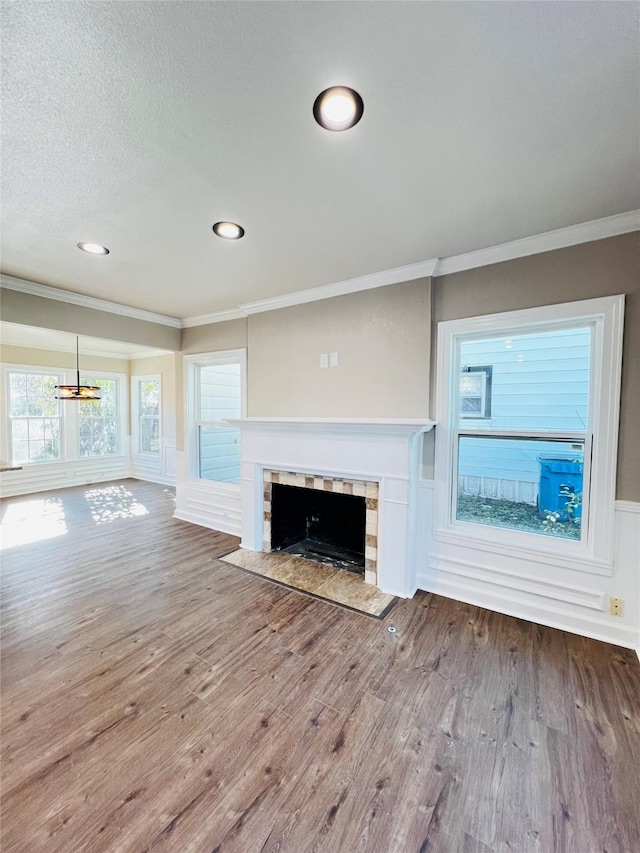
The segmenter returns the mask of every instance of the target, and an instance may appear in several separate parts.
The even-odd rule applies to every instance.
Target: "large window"
[[[227,484],[238,484],[240,479],[240,430],[225,424],[225,420],[241,418],[244,412],[245,356],[243,351],[233,351],[205,356],[199,356],[187,362],[189,368],[190,406],[189,431],[192,447],[192,476],[198,479]]]
[[[61,459],[61,419],[60,402],[57,400],[55,386],[61,382],[60,375],[35,371],[17,370],[9,370],[7,375],[8,387],[7,392],[10,433],[9,446],[10,461],[14,464],[54,461]]]
[[[77,382],[75,371],[55,371],[42,367],[15,365],[4,367],[3,415],[8,427],[0,432],[0,457],[21,466],[53,462],[69,462],[108,457],[116,458],[123,454],[127,412],[126,391],[126,375],[99,373],[80,374],[80,384],[100,387],[100,400],[58,400],[56,386]]]
[[[514,333],[481,338],[459,335],[456,340],[456,361],[464,366],[460,381],[459,416],[453,430],[457,440],[457,483],[456,520],[574,539],[582,537],[583,467],[585,443],[590,447],[589,412],[590,354],[594,324],[528,333]],[[464,394],[466,377],[486,377],[488,369],[486,365],[474,371],[474,360],[491,361],[491,411],[487,414],[485,381],[478,387],[479,396],[471,397],[478,414],[463,404],[469,400]]]
[[[100,387],[100,399],[93,401],[80,401],[76,404],[78,408],[78,444],[80,457],[88,457],[114,455],[118,450],[118,380],[85,375],[80,377],[81,384]]]
[[[439,324],[438,362],[438,438],[437,463],[440,494],[436,525],[440,533],[556,551],[604,558],[613,513],[623,297],[608,298]]]
[[[159,456],[161,449],[161,376],[137,376],[132,379],[135,452],[147,455]]]

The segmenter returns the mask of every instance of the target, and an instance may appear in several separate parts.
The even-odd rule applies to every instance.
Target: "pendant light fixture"
[[[80,385],[79,356],[79,339],[77,335],[76,342],[76,355],[77,385],[59,385],[55,386],[58,392],[57,398],[63,400],[100,400],[99,394],[100,388],[96,386]]]

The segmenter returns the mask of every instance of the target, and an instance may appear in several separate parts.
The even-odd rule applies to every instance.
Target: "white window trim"
[[[145,374],[131,376],[131,399],[132,421],[132,456],[136,456],[155,461],[162,459],[163,425],[162,409],[163,399],[162,374]],[[139,402],[140,384],[149,381],[159,381],[159,412],[158,416],[159,424],[159,449],[157,453],[140,450],[140,409]]]
[[[4,382],[3,419],[5,427],[0,438],[0,458],[10,461],[12,457],[12,429],[10,413],[10,396],[9,373],[32,373],[58,377],[58,384],[65,384],[66,376],[65,371],[61,369],[28,364],[12,364],[4,364]],[[60,449],[60,455],[59,459],[36,462],[20,462],[21,467],[30,469],[43,465],[58,465],[66,461],[68,453],[67,444],[67,427],[64,407],[64,403],[59,402],[60,418],[60,431],[59,435]]]
[[[128,378],[127,374],[105,371],[84,369],[80,371],[81,382],[83,377],[89,377],[101,380],[117,380],[116,391],[116,404],[117,438],[115,453],[85,456],[80,456],[79,431],[79,410],[75,401],[62,402],[70,408],[69,417],[70,428],[69,433],[74,452],[73,459],[80,461],[111,459],[129,455],[125,439],[127,432],[127,416]],[[76,374],[74,370],[73,374],[75,383]]]
[[[199,474],[197,430],[199,424],[218,423],[214,421],[198,421],[198,404],[196,392],[196,377],[197,369],[202,366],[239,363],[241,376],[241,404],[242,418],[246,417],[247,402],[246,377],[247,354],[245,348],[184,356],[184,386],[187,392],[187,403],[185,407],[184,435],[188,469],[188,480],[203,488],[212,491],[240,494],[241,484],[224,483],[201,478]]]
[[[525,553],[534,559],[544,560],[553,555],[555,564],[607,574],[612,571],[616,467],[617,455],[624,299],[621,295],[438,323],[436,414],[437,423],[435,467],[436,495],[434,519],[434,539],[515,556]],[[585,464],[585,501],[582,514],[588,526],[586,538],[579,542],[453,520],[454,469],[456,449],[454,443],[458,375],[451,376],[458,338],[491,334],[517,334],[525,326],[533,332],[565,327],[577,323],[594,324],[589,393],[592,422],[588,431],[593,435],[591,466]],[[544,433],[550,437],[566,437],[565,433]],[[498,436],[501,430],[491,430],[491,434]]]
[[[94,370],[81,371],[81,376],[88,375],[100,379],[118,379],[117,402],[118,436],[116,453],[102,456],[80,457],[79,452],[79,426],[77,400],[60,401],[61,418],[60,441],[61,454],[59,459],[42,462],[22,463],[22,467],[32,469],[42,465],[54,466],[72,462],[128,457],[128,448],[125,440],[128,414],[127,399],[128,375],[122,373]],[[76,369],[62,369],[30,364],[4,363],[4,388],[3,417],[6,427],[3,431],[0,447],[0,454],[3,459],[10,459],[10,449],[9,384],[9,372],[40,373],[59,377],[59,384],[76,384]]]

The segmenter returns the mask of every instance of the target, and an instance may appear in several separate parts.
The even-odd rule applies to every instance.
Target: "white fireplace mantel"
[[[241,419],[229,419],[224,421],[229,425],[247,430],[275,430],[280,431],[289,429],[298,431],[315,432],[345,433],[350,435],[361,434],[383,434],[411,436],[409,435],[430,431],[435,425],[435,421],[420,419],[372,419],[358,418],[354,419],[340,418],[315,418],[249,417]]]
[[[301,473],[317,476],[373,481],[379,484],[377,554],[377,585],[382,591],[403,597],[411,597],[416,589],[418,485],[422,433],[430,431],[435,425],[434,421],[423,419],[351,419],[261,418],[252,417],[225,421],[230,425],[242,429],[241,464],[242,534],[241,547],[254,551],[262,551],[264,526],[264,470]]]

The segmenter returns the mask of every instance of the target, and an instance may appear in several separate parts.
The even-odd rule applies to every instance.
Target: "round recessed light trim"
[[[77,242],[77,247],[81,250],[88,253],[96,255],[108,255],[111,251],[106,247],[101,245],[94,242]]]
[[[218,236],[225,239],[234,240],[242,238],[245,233],[244,229],[239,225],[235,223],[227,221],[223,221],[213,224],[213,232]]]
[[[320,93],[313,104],[313,115],[318,124],[327,130],[336,132],[348,130],[357,124],[362,117],[364,109],[363,101],[360,95],[354,90],[348,87],[336,86],[327,89]]]

